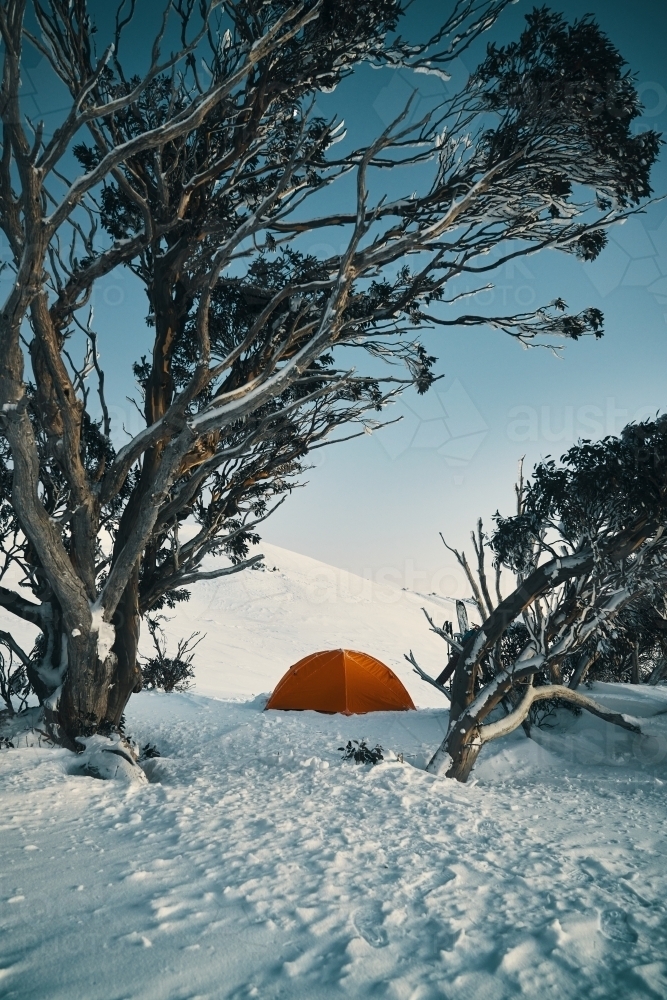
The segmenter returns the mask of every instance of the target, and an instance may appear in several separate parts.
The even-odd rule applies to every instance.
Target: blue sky
[[[393,410],[404,419],[394,427],[319,454],[307,487],[293,495],[263,531],[266,539],[377,579],[383,574],[419,590],[464,590],[458,570],[437,536],[440,530],[451,544],[465,545],[478,515],[488,524],[494,510],[511,511],[518,458],[524,455],[527,469],[547,453],[558,456],[576,439],[618,432],[626,421],[645,417],[667,406],[667,205],[655,204],[643,215],[613,229],[609,246],[595,263],[586,265],[553,251],[505,267],[497,276],[493,304],[514,311],[563,296],[572,310],[596,305],[605,312],[606,334],[601,341],[589,339],[567,345],[560,360],[544,350],[524,350],[501,334],[487,329],[437,331],[426,338],[444,377],[424,398],[411,393]],[[667,34],[667,5],[655,2],[570,2],[549,5],[573,18],[592,11],[634,70],[647,112],[637,126],[667,132],[667,77],[663,45]],[[350,129],[371,135],[381,129],[412,82],[404,76],[392,80],[388,74],[362,70],[333,96]],[[416,36],[435,24],[444,4],[416,1],[407,23]],[[492,34],[505,41],[519,33],[524,13],[534,5],[521,2],[509,10]],[[664,153],[652,176],[656,195],[667,193],[667,170]],[[467,54],[460,75],[474,66],[477,58]]]
[[[560,360],[543,350],[524,350],[500,333],[487,330],[439,330],[424,337],[443,378],[424,398],[411,393],[388,414],[404,417],[396,426],[316,454],[305,488],[297,490],[263,529],[263,536],[270,541],[378,580],[382,576],[416,589],[463,593],[463,581],[437,534],[441,530],[452,544],[463,545],[479,514],[489,523],[494,510],[511,511],[517,459],[524,454],[527,470],[545,454],[559,455],[580,436],[595,437],[618,432],[627,420],[643,418],[667,406],[667,203],[651,205],[646,213],[612,230],[610,245],[593,265],[551,251],[505,267],[496,277],[496,290],[487,296],[486,305],[511,313],[564,297],[573,311],[597,305],[606,316],[606,337],[568,344]],[[667,76],[663,45],[667,34],[667,4],[653,0],[570,0],[549,5],[573,18],[591,11],[624,55],[636,76],[646,110],[637,127],[667,131]],[[144,322],[145,298],[126,271],[112,274],[95,293],[94,304],[103,362],[108,370],[108,396],[115,425],[136,433],[140,420],[126,397],[133,393],[130,362],[149,349],[150,333]],[[344,116],[352,142],[368,141],[385,127],[416,85],[428,96],[431,79],[363,68],[332,93],[318,100],[318,111]],[[36,112],[55,123],[64,101],[47,81],[46,69],[36,57],[24,80],[26,97],[32,93]],[[437,24],[448,3],[416,0],[401,30],[407,37],[422,37]],[[519,34],[524,14],[533,6],[520,0],[485,39],[507,40]],[[664,152],[652,178],[656,195],[667,194],[667,162]],[[452,87],[475,66],[483,49],[479,48],[454,67]],[[397,179],[405,193],[414,189],[419,180],[402,171]],[[308,248],[317,254],[331,252],[316,235]],[[155,5],[140,0],[139,11],[147,20]]]

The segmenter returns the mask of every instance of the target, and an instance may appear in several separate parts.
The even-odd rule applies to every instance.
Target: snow
[[[363,650],[387,663],[400,677],[418,707],[440,707],[444,699],[439,693],[417,678],[404,656],[412,647],[419,663],[429,674],[439,674],[449,658],[444,642],[430,632],[421,608],[426,607],[430,614],[441,621],[454,615],[454,603],[424,596],[362,578],[304,556],[262,542],[261,550],[265,555],[266,571],[246,571],[237,575],[198,583],[188,603],[179,605],[172,621],[164,626],[172,645],[195,630],[206,634],[195,656],[197,693],[218,697],[246,699],[270,691],[293,663],[313,651],[342,647]],[[142,647],[148,655],[151,639],[144,634]]]
[[[124,744],[119,734],[114,734],[109,736],[97,734],[90,737],[79,738],[78,742],[84,744],[85,750],[70,758],[70,773],[90,776],[103,780],[116,780],[127,784],[144,785],[148,783],[145,771],[139,766],[135,756]]]
[[[667,786],[667,687],[595,684],[592,696],[609,708],[642,719],[641,737],[590,716],[561,713],[554,729],[541,729],[531,741],[519,731],[486,747],[467,786],[428,774],[423,770],[446,730],[447,710],[436,691],[416,678],[401,655],[411,647],[423,668],[433,674],[448,656],[445,645],[428,631],[419,596],[374,585],[306,558],[266,546],[267,562],[277,572],[248,572],[202,584],[169,625],[175,638],[199,628],[209,634],[197,653],[197,690],[186,694],[141,693],[129,701],[126,726],[139,745],[155,744],[163,756],[144,762],[148,782],[97,779],[79,772],[81,758],[31,737],[14,750],[0,751],[0,995],[4,998],[143,1000],[388,998],[392,1000],[503,1000],[518,997],[658,999],[667,995],[667,866],[665,862],[665,793]],[[420,710],[349,717],[263,711],[267,694],[291,662],[310,651],[335,646],[366,649],[398,670]],[[342,762],[338,746],[362,737],[385,748],[385,760],[375,768]],[[84,752],[122,769],[123,758],[100,736]],[[448,604],[433,598],[426,606],[433,615],[452,617]]]
[[[91,606],[91,611],[92,621],[91,630],[93,633],[97,632],[98,638],[98,655],[101,661],[105,661],[115,641],[115,629],[113,625],[103,620],[104,609],[97,604]]]

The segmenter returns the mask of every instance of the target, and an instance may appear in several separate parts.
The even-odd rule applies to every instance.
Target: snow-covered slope
[[[337,1000],[341,997],[396,1000],[508,1000],[515,998],[659,1000],[667,995],[667,880],[665,820],[667,777],[667,689],[597,684],[594,697],[642,719],[643,737],[570,712],[529,740],[520,732],[485,749],[471,782],[464,786],[426,774],[422,767],[447,728],[446,707],[348,717],[263,711],[265,697],[241,698],[270,688],[292,661],[312,649],[343,645],[364,648],[396,667],[419,704],[429,704],[431,691],[403,668],[402,653],[411,646],[427,670],[442,663],[442,645],[426,630],[417,595],[364,593],[361,581],[297,556],[267,548],[268,562],[279,571],[245,574],[203,587],[172,624],[176,636],[199,628],[209,633],[198,659],[197,692],[185,694],[140,693],[128,704],[127,728],[140,744],[155,743],[163,756],[146,764],[150,784],[132,785],[80,776],[68,751],[36,748],[0,751],[0,997],[20,1000]],[[385,761],[373,769],[342,763],[338,746],[360,737],[385,748]],[[441,619],[448,614],[445,603],[431,602]]]
[[[418,707],[439,706],[443,700],[438,692],[418,679],[403,656],[412,648],[423,670],[437,676],[448,658],[445,643],[431,632],[421,609],[425,607],[438,623],[454,616],[454,603],[446,598],[420,594],[377,583],[273,545],[262,543],[267,570],[249,571],[200,583],[191,588],[191,600],[166,613],[170,619],[164,626],[173,651],[178,640],[197,630],[206,636],[197,648],[195,660],[195,691],[211,696],[244,699],[271,691],[284,672],[301,657],[318,650],[343,647],[363,650],[383,660],[400,676]],[[0,629],[10,630],[27,651],[31,648],[38,630],[0,608]],[[151,655],[151,640],[144,628],[140,647],[145,655]],[[209,559],[204,568],[212,569],[218,563]]]
[[[196,691],[219,697],[248,697],[270,691],[290,665],[309,653],[330,648],[360,649],[385,661],[400,677],[419,707],[441,706],[443,697],[417,677],[403,656],[412,648],[422,668],[433,675],[441,671],[448,657],[445,643],[431,632],[421,609],[425,606],[438,622],[455,616],[453,602],[421,595],[365,579],[288,550],[262,543],[267,571],[252,571],[201,583],[192,589],[190,602],[178,606],[165,629],[174,647],[177,639],[196,630],[206,634],[196,653]],[[145,636],[142,647],[148,654],[149,646]]]

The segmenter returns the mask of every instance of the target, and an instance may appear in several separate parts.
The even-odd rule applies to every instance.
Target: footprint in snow
[[[382,925],[383,918],[380,904],[363,906],[354,913],[353,923],[357,933],[367,941],[373,948],[381,948],[388,944],[387,932]]]
[[[501,836],[502,831],[496,822],[489,819],[484,819],[478,823],[477,832],[481,835],[495,839]]]
[[[625,911],[617,909],[609,909],[602,912],[600,916],[600,930],[609,939],[622,942],[633,943],[637,941],[638,936],[634,929],[629,925],[629,920],[628,915]]]

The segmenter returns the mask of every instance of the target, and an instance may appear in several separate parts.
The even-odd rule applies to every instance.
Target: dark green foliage
[[[368,764],[375,765],[384,759],[383,753],[383,749],[378,743],[374,748],[370,748],[365,740],[351,740],[343,747],[338,747],[338,750],[343,752],[342,760],[353,760],[357,764]]]
[[[25,708],[32,689],[24,663],[16,657],[10,646],[0,638],[0,700],[4,703],[9,715],[13,715]]]
[[[587,674],[587,680],[618,681],[628,681],[632,679],[636,656],[640,682],[647,680],[654,667],[667,655],[667,622],[664,617],[667,595],[661,588],[656,588],[653,594],[642,595],[627,608],[620,612],[610,627],[601,632],[594,647],[590,644],[590,652],[595,652],[596,656]]]
[[[550,458],[538,464],[522,493],[522,513],[509,517],[495,516],[496,528],[489,542],[499,564],[525,577],[534,567],[538,551],[550,557],[574,556],[591,545],[596,552],[608,537],[646,523],[654,531],[667,517],[667,416],[627,426],[619,437],[607,437],[598,442],[582,441],[566,452],[558,463]],[[589,680],[629,680],[637,656],[640,676],[646,677],[667,652],[666,591],[657,571],[654,585],[647,579],[634,599],[607,623],[603,620],[575,655],[567,656],[560,666],[564,679],[574,678],[579,664],[587,663],[583,675]],[[501,645],[502,662],[513,663],[530,638],[524,625],[516,621],[506,630]],[[600,554],[593,574],[605,575],[607,564]],[[554,678],[537,672],[536,683],[547,683]],[[577,601],[574,592],[569,600]]]
[[[194,670],[188,662],[178,657],[162,657],[156,656],[150,658],[142,664],[143,687],[149,690],[161,690],[166,692],[177,691],[182,692],[186,691],[191,687],[194,676]]]
[[[592,333],[598,339],[603,336],[603,328],[604,318],[602,312],[594,307],[590,307],[575,315],[562,315],[559,320],[561,335],[573,340],[577,340],[583,335]],[[600,233],[589,233],[585,238],[591,245],[596,244],[598,237],[604,235]],[[566,306],[565,302],[559,299],[553,304],[556,309],[564,313]],[[585,259],[594,259],[593,255]],[[581,247],[581,240],[576,246]]]
[[[152,603],[152,610],[157,611],[162,611],[165,607],[171,610],[175,609],[176,605],[180,603],[189,602],[191,594],[189,590],[185,589],[177,589],[168,591]]]
[[[662,416],[654,421],[628,425],[619,437],[607,437],[598,442],[582,441],[563,455],[559,464],[550,458],[537,465],[524,493],[522,514],[507,518],[495,514],[496,528],[490,544],[500,563],[521,572],[527,566],[533,545],[551,529],[556,529],[563,539],[575,546],[595,541],[604,530],[622,530],[640,518],[658,522],[667,512],[667,490],[665,486],[665,469],[667,465],[667,416]]]
[[[511,666],[516,660],[528,641],[529,636],[527,628],[523,622],[515,621],[506,629],[501,640],[501,663],[504,668]]]
[[[143,686],[150,690],[176,691],[183,692],[190,688],[194,677],[194,650],[204,637],[198,632],[193,633],[188,639],[179,640],[174,657],[167,655],[167,645],[164,631],[160,623],[166,620],[161,614],[145,619],[155,648],[155,656],[146,659],[142,665]]]
[[[534,174],[537,188],[554,194],[554,198],[567,200],[586,171],[598,178],[598,200],[604,209],[613,201],[622,206],[636,204],[651,193],[649,174],[660,147],[660,138],[654,131],[632,135],[631,124],[642,113],[634,79],[616,48],[589,14],[569,25],[562,16],[542,6],[526,16],[527,27],[518,40],[506,46],[488,45],[487,57],[474,75],[486,108],[501,117],[500,127],[488,132],[486,140],[489,166],[506,155],[508,151],[533,142],[536,128],[543,129],[545,120],[551,121],[555,141],[551,169],[547,160]],[[571,250],[586,259],[594,259],[606,242],[602,233],[585,237]],[[571,172],[563,171],[563,161],[569,155]],[[559,214],[557,199],[552,210],[554,217]]]
[[[114,723],[108,720],[103,720],[101,723],[92,715],[88,721],[88,725],[83,726],[80,735],[84,737],[92,736],[98,733],[102,735],[109,736],[116,734],[131,741],[131,737],[126,732],[126,718],[123,712],[118,723]],[[82,752],[85,748],[85,744],[74,740],[74,747],[77,752]]]

